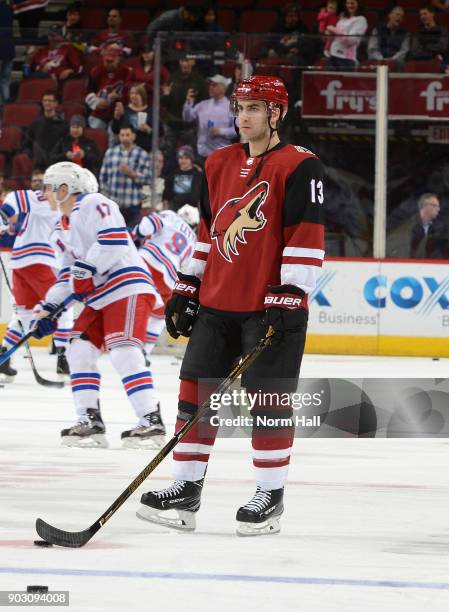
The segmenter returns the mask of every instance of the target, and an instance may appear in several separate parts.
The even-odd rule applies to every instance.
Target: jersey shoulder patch
[[[300,146],[294,145],[294,147],[298,153],[307,154],[316,156],[316,154],[308,149],[304,147]]]

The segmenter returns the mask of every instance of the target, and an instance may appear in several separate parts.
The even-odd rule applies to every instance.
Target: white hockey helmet
[[[196,227],[199,223],[200,219],[199,212],[198,208],[188,204],[183,205],[176,213],[187,223],[192,227]]]
[[[84,176],[84,186],[83,193],[98,193],[99,189],[99,185],[96,177],[91,171],[86,168],[81,168],[82,172]]]
[[[83,169],[77,164],[70,162],[59,162],[48,167],[44,174],[43,181],[44,186],[50,185],[52,191],[56,193],[62,184],[67,185],[69,195],[81,193],[84,193],[84,178]]]

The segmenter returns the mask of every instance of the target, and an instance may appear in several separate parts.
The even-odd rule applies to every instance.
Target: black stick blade
[[[91,539],[98,529],[97,525],[95,524],[86,530],[78,532],[73,532],[61,530],[50,525],[41,519],[36,519],[36,530],[39,536],[44,540],[58,546],[73,548],[78,548],[83,546]]]
[[[39,374],[35,373],[35,378],[37,383],[43,386],[57,388],[64,388],[65,386],[65,382],[63,381],[54,381],[45,379],[41,376]]]

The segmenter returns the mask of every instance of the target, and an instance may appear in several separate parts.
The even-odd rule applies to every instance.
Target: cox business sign
[[[445,337],[449,329],[449,265],[436,263],[397,263],[385,261],[354,262],[350,261],[326,261],[315,290],[310,297],[310,332],[317,334],[348,335],[377,335],[433,337]]]

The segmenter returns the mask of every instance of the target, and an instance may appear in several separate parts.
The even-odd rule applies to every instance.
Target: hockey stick
[[[77,548],[84,546],[113,515],[155,469],[169,454],[208,410],[210,406],[210,397],[200,405],[197,411],[169,441],[101,516],[86,530],[77,532],[65,531],[52,526],[38,517],[36,524],[36,530],[38,534],[44,541],[64,547]],[[275,331],[270,327],[265,337],[250,351],[232,371],[226,379],[222,381],[212,395],[223,394],[233,383],[256,359],[271,341]]]
[[[1,365],[24,344],[33,336],[38,326],[35,326],[25,335],[12,347],[7,351],[0,355],[0,365]],[[72,295],[70,295],[61,303],[51,315],[50,317],[43,317],[53,319],[63,312],[64,310],[74,299]]]
[[[62,381],[56,381],[48,380],[42,377],[37,370],[31,351],[30,347],[28,342],[25,342],[25,347],[27,354],[36,382],[42,386],[58,388],[63,388],[66,384]],[[2,258],[0,254],[0,263],[4,276],[6,284],[13,300],[14,300],[14,296],[13,292],[7,273],[7,272]],[[21,321],[17,315],[18,324],[23,337],[25,334],[25,330]]]

